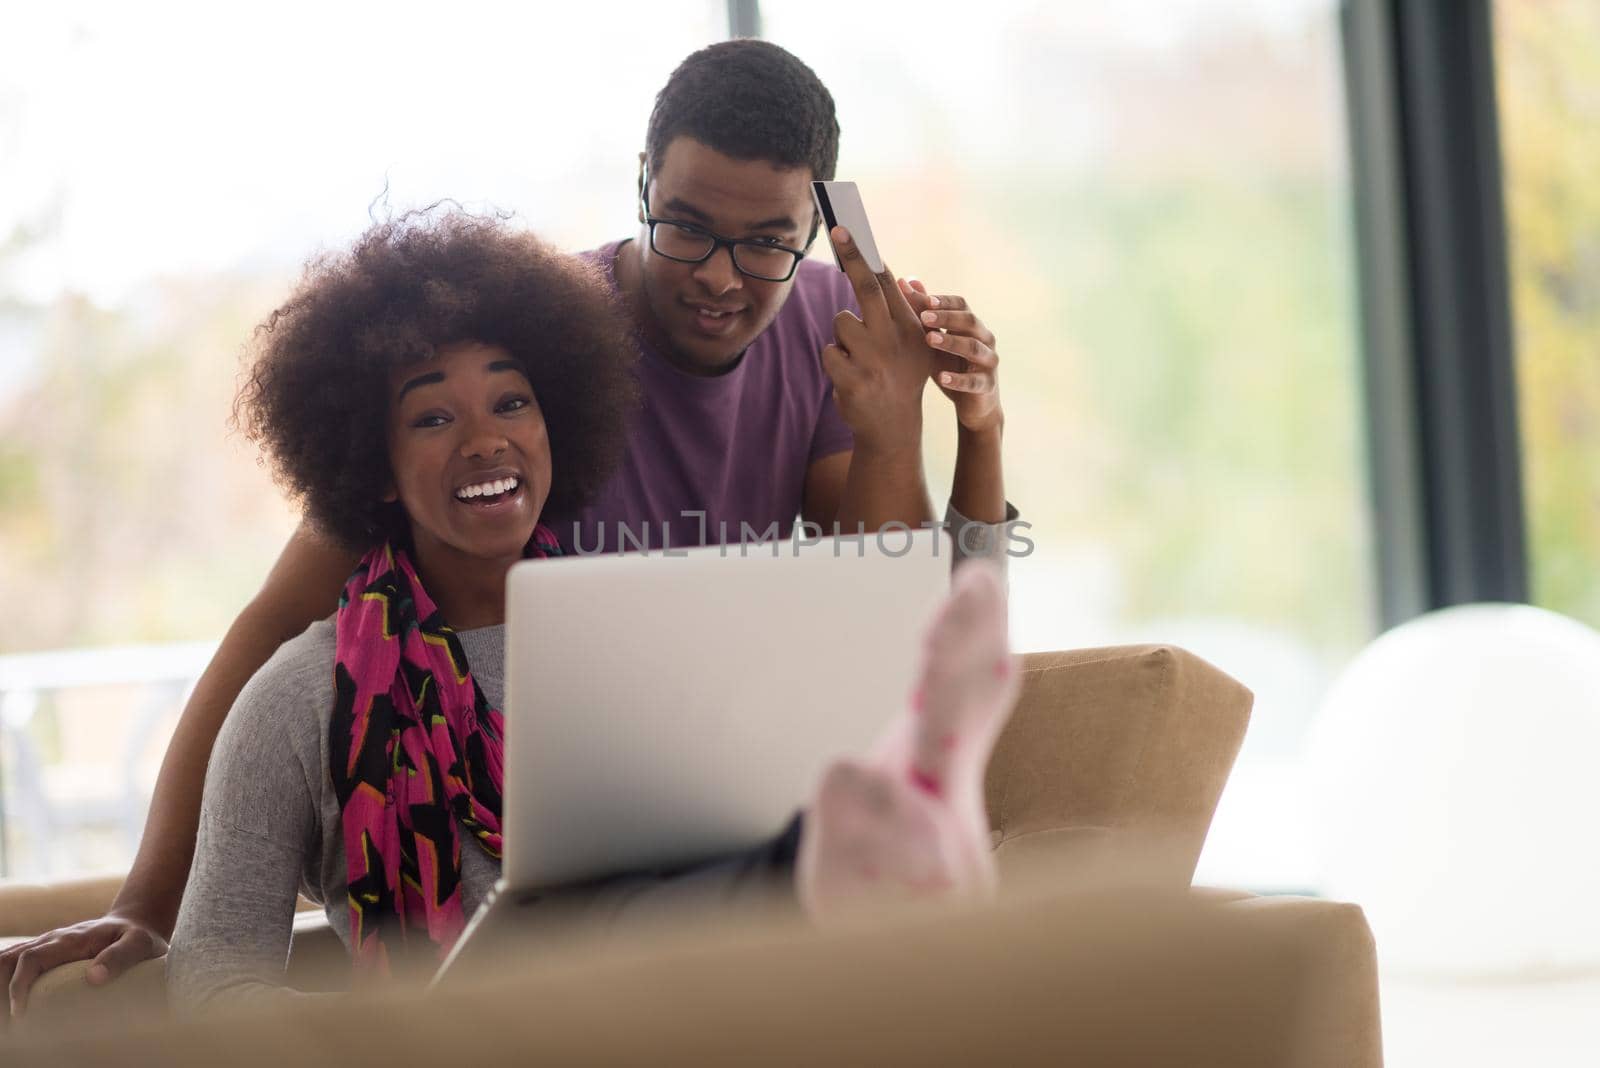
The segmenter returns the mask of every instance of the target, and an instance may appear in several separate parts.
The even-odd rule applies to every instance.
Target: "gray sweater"
[[[339,937],[349,946],[346,861],[339,807],[329,772],[329,726],[333,703],[334,625],[322,620],[280,648],[242,690],[216,740],[207,774],[194,859],[167,962],[169,998],[179,1007],[292,996],[283,985],[297,891],[322,904]],[[473,675],[493,707],[503,707],[503,626],[457,632]],[[499,866],[468,837],[461,843],[463,916],[470,919],[499,876]]]

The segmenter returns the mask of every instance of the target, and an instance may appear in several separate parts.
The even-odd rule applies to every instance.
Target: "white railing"
[[[155,733],[183,703],[218,646],[214,641],[52,651],[0,656],[0,876],[43,877],[82,867],[78,837],[93,828],[111,831],[115,856],[98,858],[104,863],[126,863],[135,851],[148,805],[148,793],[140,779],[140,762],[155,741]],[[121,728],[86,762],[70,751],[57,760],[46,759],[40,708],[48,699],[59,707],[91,689],[106,689],[111,718]],[[95,709],[98,718],[109,710]]]

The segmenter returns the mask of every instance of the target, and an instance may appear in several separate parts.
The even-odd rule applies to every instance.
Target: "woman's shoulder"
[[[281,645],[243,687],[229,715],[226,727],[233,731],[305,733],[315,739],[316,734],[309,730],[325,719],[333,700],[333,666],[335,655],[335,629],[331,618],[312,623],[304,632]]]
[[[255,678],[262,678],[279,686],[316,674],[325,684],[334,661],[336,649],[336,632],[333,615],[311,623],[303,632],[283,643],[256,674]]]
[[[312,623],[305,631],[283,643],[253,675],[241,696],[251,691],[264,689],[280,693],[317,685],[325,689],[331,676],[336,646],[333,616]]]
[[[330,622],[319,622],[281,646],[246,683],[222,724],[211,752],[203,808],[211,817],[242,831],[282,843],[302,843],[308,822],[314,818],[328,717],[333,701],[334,630]]]

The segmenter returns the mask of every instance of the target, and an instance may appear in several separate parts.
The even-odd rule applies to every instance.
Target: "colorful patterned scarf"
[[[392,950],[408,945],[413,927],[424,931],[441,959],[462,932],[460,825],[492,859],[500,859],[504,716],[490,705],[472,677],[456,635],[427,594],[405,552],[384,544],[368,553],[344,588],[336,617],[335,702],[330,729],[331,775],[340,806],[347,863],[352,954],[358,970],[387,974]],[[534,558],[561,555],[553,534],[539,525],[526,553]]]

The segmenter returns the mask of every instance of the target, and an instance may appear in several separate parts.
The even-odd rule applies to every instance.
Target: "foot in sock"
[[[944,600],[925,636],[923,664],[909,700],[910,714],[897,718],[876,747],[874,760],[880,766],[900,770],[917,789],[944,802],[963,823],[974,866],[991,885],[993,881],[990,835],[983,794],[984,777],[995,742],[1013,707],[1020,676],[1008,645],[1003,580],[995,567],[972,561],[957,570],[950,595]]]
[[[982,785],[990,753],[1014,701],[1019,677],[1007,644],[1005,598],[999,573],[989,565],[974,562],[958,569],[951,592],[935,616],[924,641],[924,662],[909,707],[890,727],[868,767],[841,762],[828,770],[808,819],[798,874],[801,901],[813,918],[822,922],[871,903],[932,897],[983,896],[993,893],[996,879]]]
[[[1007,720],[1016,695],[1019,674],[1008,647],[1006,602],[1000,573],[991,565],[973,561],[957,569],[950,596],[943,602],[924,640],[924,664],[911,700],[911,728],[899,734],[910,741],[909,773],[914,784],[933,796],[981,803],[984,774],[997,736]]]
[[[942,807],[884,769],[842,760],[828,768],[807,817],[798,860],[797,889],[803,909],[814,921],[823,924],[890,906],[924,900],[936,900],[964,889],[972,880],[965,845]]]

